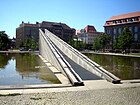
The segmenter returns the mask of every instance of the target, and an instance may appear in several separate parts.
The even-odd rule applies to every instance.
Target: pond
[[[0,85],[25,85],[42,84],[56,84],[60,83],[60,82],[50,70],[46,67],[45,63],[41,60],[39,56],[34,54],[0,54]]]
[[[97,63],[103,67],[103,68],[112,73],[118,77],[122,80],[127,80],[140,79],[140,58],[133,57],[119,56],[103,55],[97,54],[93,54],[85,53],[85,55],[89,57],[89,58]]]

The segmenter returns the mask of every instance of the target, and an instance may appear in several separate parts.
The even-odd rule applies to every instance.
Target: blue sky
[[[15,37],[16,31],[16,29],[22,21],[27,22],[33,23],[45,21],[60,22],[65,23],[71,27],[77,29],[81,29],[85,27],[87,25],[94,25],[98,32],[99,31],[104,31],[103,25],[104,25],[106,20],[108,20],[111,16],[123,14],[127,13],[132,12],[140,11],[140,0],[0,0],[0,14],[1,12],[0,19],[0,31],[5,30],[7,34],[11,37]]]

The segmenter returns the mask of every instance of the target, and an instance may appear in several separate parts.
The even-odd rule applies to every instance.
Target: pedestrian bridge
[[[83,79],[105,79],[113,83],[120,83],[120,79],[109,72],[107,71],[99,65],[93,61],[91,60],[87,57],[62,40],[52,33],[47,30],[48,29],[43,30],[39,29],[39,52],[42,57],[46,60],[48,61],[64,75],[67,77],[72,84],[73,85],[84,85]]]

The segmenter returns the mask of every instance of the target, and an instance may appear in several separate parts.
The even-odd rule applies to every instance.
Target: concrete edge
[[[38,55],[43,61],[47,66],[49,70],[50,69],[58,79],[62,84],[69,85],[71,84],[69,80],[67,79],[69,78],[67,78],[58,70],[53,66],[45,59],[40,55]]]
[[[10,50],[8,51],[0,51],[0,53],[39,53],[39,51],[24,51],[14,50]]]
[[[84,81],[85,85],[86,86],[63,86],[53,87],[49,88],[51,87],[46,88],[48,87],[40,88],[29,88],[25,89],[27,88],[23,89],[24,88],[20,89],[16,89],[10,90],[11,89],[4,90],[0,90],[0,94],[22,94],[20,95],[25,94],[33,94],[38,93],[36,94],[43,93],[59,92],[65,92],[80,91],[96,90],[116,89],[131,88],[140,88],[140,83],[134,83],[136,84],[131,83],[117,84],[113,84],[109,82],[108,82],[105,80],[86,80],[88,81]]]
[[[122,80],[121,83],[140,83],[140,79],[135,79],[133,80]]]
[[[26,89],[36,89],[49,88],[58,88],[62,87],[60,88],[65,87],[71,87],[71,85],[66,84],[68,85],[62,84],[40,84],[38,85],[9,85],[11,86],[8,85],[4,86],[0,86],[0,90],[13,90]]]
[[[101,52],[97,53],[99,52],[87,51],[81,51],[81,53],[86,53],[93,54],[106,55],[119,56],[132,57],[136,57],[140,58],[140,56],[136,55],[133,55],[129,54],[131,55],[127,54],[115,53],[103,53]]]

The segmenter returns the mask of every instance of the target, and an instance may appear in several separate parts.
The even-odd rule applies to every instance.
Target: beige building
[[[83,33],[79,33],[78,35],[78,39],[79,38],[85,43],[89,45],[93,44],[95,39],[102,33],[100,32],[86,33],[87,32]]]
[[[102,32],[97,32],[94,26],[88,25],[83,29],[81,29],[81,30],[77,35],[78,38],[82,40],[82,41],[88,45],[88,48],[91,48],[92,47],[95,40],[99,35],[101,35]]]

